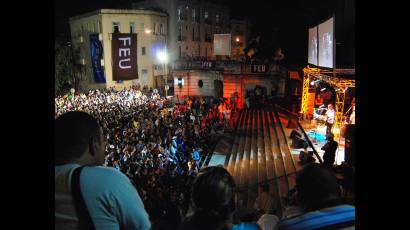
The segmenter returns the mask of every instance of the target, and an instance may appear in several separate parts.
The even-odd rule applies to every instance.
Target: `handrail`
[[[291,111],[288,110],[282,107],[277,104],[273,105],[278,109],[280,110],[287,115],[292,117],[297,120],[299,119],[300,115]]]
[[[274,112],[276,117],[279,121],[279,126],[281,130],[283,135],[284,135],[284,140],[288,150],[290,150],[289,146],[284,129],[282,125],[282,122],[280,120],[279,114],[276,107],[276,103],[273,108],[274,108]],[[290,156],[291,160],[291,161],[296,172],[296,165],[294,160],[292,156],[291,157]]]
[[[323,165],[323,162],[321,158],[317,152],[309,138],[305,132],[299,121],[297,121],[298,127],[302,130],[303,134],[304,135],[306,140],[310,146],[312,148],[315,155],[318,159],[321,165],[322,163]]]
[[[314,147],[313,143],[310,140],[308,136],[305,132],[302,126],[299,121],[299,116],[292,112],[280,106],[275,104],[274,106],[290,116],[296,117],[298,119],[295,119],[298,125],[298,126],[302,131],[305,138],[309,145],[312,149],[315,155],[318,159],[321,164],[323,163],[322,159],[321,158]]]

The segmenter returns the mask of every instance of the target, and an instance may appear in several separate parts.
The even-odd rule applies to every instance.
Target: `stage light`
[[[326,90],[326,88],[322,88],[321,91],[322,92]]]
[[[145,29],[145,33],[148,34],[152,33],[151,32],[151,30],[149,29]]]
[[[236,42],[239,42],[240,40],[240,38],[238,37],[236,37]]]
[[[312,87],[314,85],[314,81],[313,80],[310,84]]]

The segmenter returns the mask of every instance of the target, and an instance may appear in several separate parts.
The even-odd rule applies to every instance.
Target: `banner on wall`
[[[103,56],[103,47],[100,40],[99,39],[99,34],[90,34],[90,40],[89,38],[90,43],[90,47],[91,61],[94,75],[94,79],[96,83],[106,83],[106,80],[104,75],[104,71],[102,68],[101,64],[101,60]]]
[[[113,77],[113,81],[138,79],[137,56],[137,34],[133,34],[114,33],[112,36],[112,55]]]

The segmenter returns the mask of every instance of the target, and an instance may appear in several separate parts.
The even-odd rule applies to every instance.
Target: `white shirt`
[[[331,124],[335,123],[334,122],[335,114],[335,110],[333,109],[328,109],[326,113],[327,118],[327,122]]]

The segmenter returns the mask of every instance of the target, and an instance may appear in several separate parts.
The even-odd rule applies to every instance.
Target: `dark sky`
[[[245,0],[207,0],[214,2],[224,4],[230,8],[232,18],[248,18],[253,25],[253,33],[260,34],[267,45],[265,48],[271,50],[281,46],[284,50],[286,58],[292,63],[305,63],[307,59],[307,28],[322,21],[333,14],[336,2],[347,1],[350,0]],[[102,8],[107,8],[124,5],[134,1],[124,0],[55,0],[55,33],[68,33],[68,18],[72,16]]]

